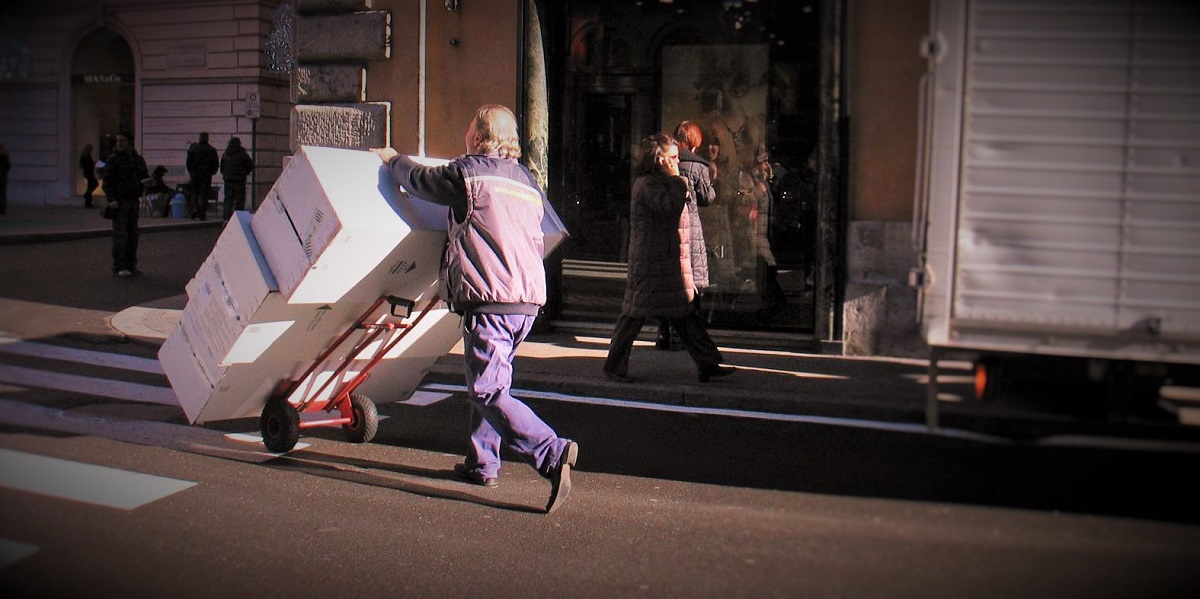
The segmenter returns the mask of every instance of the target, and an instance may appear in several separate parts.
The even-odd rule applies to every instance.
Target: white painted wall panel
[[[933,280],[923,314],[930,343],[968,348],[1135,357],[1128,352],[1180,361],[1200,362],[1200,35],[1200,9],[1190,3],[1143,0],[946,0],[934,3],[934,26],[943,43],[941,60],[934,69],[938,92],[933,99],[933,139],[957,138],[958,153],[933,151],[928,171],[930,178],[928,260]],[[1146,327],[1161,328],[1161,337],[1127,345],[1108,341]],[[1057,334],[1076,338],[1053,348]]]

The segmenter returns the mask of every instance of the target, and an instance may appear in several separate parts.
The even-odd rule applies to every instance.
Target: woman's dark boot
[[[669,325],[663,321],[659,323],[655,344],[655,349],[666,351],[671,349],[671,334]]]

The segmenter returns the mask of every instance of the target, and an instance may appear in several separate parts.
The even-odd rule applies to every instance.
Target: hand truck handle
[[[390,306],[390,314],[394,317],[406,318],[410,317],[416,301],[408,299],[390,295],[386,297],[386,299]],[[404,313],[402,316],[397,314],[397,308],[404,308]]]

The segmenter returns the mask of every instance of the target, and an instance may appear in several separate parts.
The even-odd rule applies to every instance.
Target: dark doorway
[[[561,319],[600,322],[616,320],[624,290],[629,195],[639,139],[656,131],[672,132],[681,119],[695,121],[705,129],[706,144],[718,146],[713,158],[722,173],[715,206],[701,209],[711,285],[701,293],[704,316],[712,327],[807,334],[814,332],[814,243],[817,226],[816,150],[820,142],[822,65],[821,4],[774,0],[731,4],[717,1],[680,3],[638,2],[616,12],[607,0],[569,0],[553,9],[557,59],[561,109],[557,140],[562,156],[553,186],[562,200],[562,211],[572,236],[564,246]]]
[[[81,41],[74,54],[71,67],[73,128],[72,143],[73,156],[77,156],[86,144],[91,144],[94,150],[93,157],[103,161],[112,150],[117,132],[135,133],[135,66],[133,54],[127,42],[117,33],[106,28],[93,32]],[[75,169],[71,187],[74,193],[82,193],[84,185],[81,173]]]

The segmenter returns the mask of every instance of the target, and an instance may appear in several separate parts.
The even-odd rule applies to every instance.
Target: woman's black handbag
[[[118,209],[110,204],[106,203],[104,207],[101,212],[102,217],[109,220],[114,219],[117,213]]]

